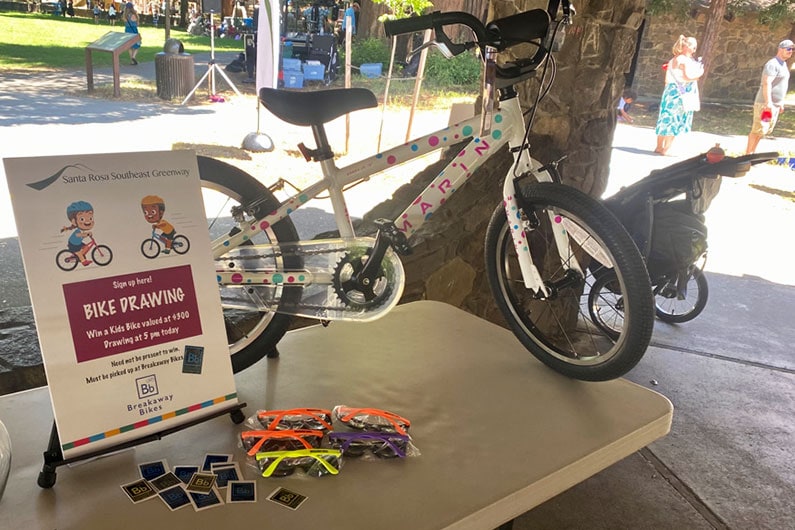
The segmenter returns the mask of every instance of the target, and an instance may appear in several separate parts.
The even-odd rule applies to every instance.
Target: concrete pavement
[[[795,444],[795,333],[791,324],[795,306],[795,276],[791,273],[788,228],[793,226],[794,205],[795,173],[782,167],[761,166],[742,179],[727,180],[708,213],[710,256],[707,266],[711,297],[703,314],[690,323],[679,325],[656,323],[652,346],[628,379],[668,396],[675,408],[671,434],[520,517],[514,524],[515,530],[540,528],[769,529],[795,528],[795,461],[790,454]],[[251,100],[188,107],[105,100],[63,94],[64,79],[79,87],[80,73],[69,76],[50,75],[46,80],[0,78],[0,147],[3,157],[80,152],[99,152],[171,149],[175,142],[237,147],[245,134],[257,128],[255,107]],[[671,158],[653,155],[654,134],[648,129],[619,124],[615,134],[609,192],[663,166],[702,151],[719,141],[728,151],[741,152],[746,139],[693,133],[675,142]],[[18,253],[13,239],[0,239],[0,271],[6,279],[0,287],[0,310],[15,310],[12,326],[0,330],[0,371],[7,356],[21,347],[13,339],[30,331],[30,321],[25,321],[26,296]],[[278,130],[277,150],[293,149],[301,134],[266,118],[270,130]],[[764,140],[759,150],[794,151],[792,139]],[[146,74],[152,63],[123,68],[123,76]],[[10,213],[9,200],[0,186],[0,216]],[[13,219],[0,218],[6,238],[14,236]],[[326,214],[321,205],[313,214],[322,219]],[[286,160],[285,172],[293,172],[293,160]],[[235,57],[218,58],[221,65]]]

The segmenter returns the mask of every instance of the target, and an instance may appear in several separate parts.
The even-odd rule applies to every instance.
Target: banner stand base
[[[64,460],[55,420],[53,424],[47,450],[43,453],[44,463],[37,480],[37,484],[42,488],[52,488],[56,481],[56,471],[57,467],[83,460],[94,458],[146,443],[159,440],[164,436],[174,433],[228,413],[233,424],[240,424],[246,419],[242,409],[246,406],[246,402],[237,404],[185,423],[141,438],[116,445],[94,452],[67,459]]]

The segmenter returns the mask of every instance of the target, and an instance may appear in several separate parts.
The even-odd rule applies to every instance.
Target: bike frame
[[[514,176],[532,173],[537,181],[552,181],[552,176],[530,157],[527,149],[519,149],[525,138],[524,116],[517,96],[512,96],[501,102],[499,108],[493,111],[488,135],[480,136],[474,134],[481,129],[481,117],[477,116],[338,169],[333,159],[321,161],[320,165],[324,178],[282,202],[278,208],[262,218],[239,227],[241,231],[233,235],[224,235],[212,242],[213,255],[216,259],[239,246],[256,234],[285,218],[313,198],[328,192],[340,238],[353,240],[356,236],[343,194],[344,187],[368,178],[372,175],[458,143],[468,138],[472,139],[393,222],[408,237],[415,233],[473,174],[475,170],[507,143],[512,148],[515,163],[505,177],[503,184],[504,205],[509,219],[515,218],[519,209],[515,191]],[[520,266],[526,287],[547,295],[547,291],[533,262],[525,233],[526,227],[522,221],[509,223]],[[285,283],[284,271],[218,271],[218,283],[225,285]],[[569,250],[568,225],[549,213],[558,249],[568,249],[560,252],[562,267],[580,270]],[[296,285],[315,283],[326,279],[317,278],[304,270],[300,275],[291,275],[289,284]]]
[[[93,237],[94,236],[88,236],[89,242],[85,244],[85,252],[87,253],[92,249],[98,246],[98,245]],[[70,250],[70,251],[72,255],[70,259],[79,260],[78,256],[77,256],[76,252]]]

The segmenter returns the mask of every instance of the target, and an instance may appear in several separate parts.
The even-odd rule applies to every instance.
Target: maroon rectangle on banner
[[[83,362],[190,337],[201,335],[202,327],[190,265],[184,265],[165,269],[146,271],[62,285],[77,362]]]

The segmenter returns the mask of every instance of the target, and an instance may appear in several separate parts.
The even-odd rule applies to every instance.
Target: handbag
[[[677,86],[680,97],[682,101],[683,108],[686,112],[695,111],[700,111],[700,99],[696,82],[695,81],[685,85],[681,84],[677,82]]]
[[[687,112],[696,111],[700,111],[700,98],[698,88],[697,81],[684,82],[680,82],[678,74],[674,69],[671,72],[673,79],[677,86],[678,92],[682,101],[684,111]]]

